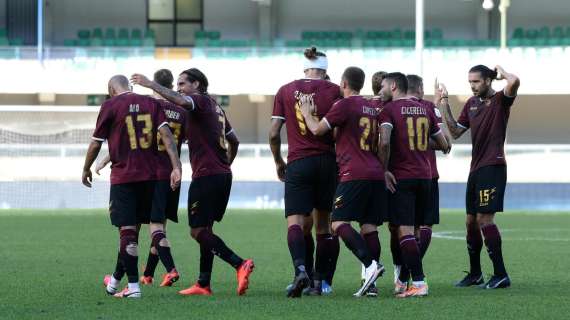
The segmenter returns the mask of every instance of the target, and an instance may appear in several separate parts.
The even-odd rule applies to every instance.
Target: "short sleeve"
[[[111,106],[104,103],[101,107],[97,120],[95,129],[92,138],[94,140],[103,142],[108,139],[109,135],[113,122],[113,114]]]
[[[506,108],[510,108],[513,104],[516,97],[517,96],[510,97],[505,94],[504,90],[497,94],[501,95],[499,97],[501,105],[502,106]]]
[[[224,111],[225,125],[225,136],[227,136],[234,132],[234,130],[229,121],[227,116]]]
[[[381,110],[381,111],[379,115],[379,120],[380,126],[386,125],[392,127],[394,127],[394,123],[392,115],[390,111],[393,108],[385,107]]]
[[[442,118],[438,118],[436,113],[435,111],[438,109],[434,109],[434,112],[430,112],[428,114],[429,119],[430,123],[430,136],[434,136],[438,134],[442,131],[439,125],[441,123],[440,119]]]
[[[342,100],[334,104],[328,112],[323,118],[323,121],[325,121],[329,127],[331,129],[335,127],[339,127],[344,125],[346,123],[347,117],[349,113],[343,106]]]
[[[469,100],[464,106],[462,111],[457,122],[459,126],[465,129],[471,128],[470,127],[469,116],[468,111],[470,107],[469,106]]]
[[[272,116],[272,119],[280,119],[284,121],[285,121],[285,108],[283,98],[283,88],[280,88],[276,95],[274,100],[274,104]]]
[[[155,123],[157,124],[157,130],[158,130],[165,125],[169,126],[168,120],[165,113],[165,109],[158,101],[154,100],[152,102],[157,110],[156,115]]]

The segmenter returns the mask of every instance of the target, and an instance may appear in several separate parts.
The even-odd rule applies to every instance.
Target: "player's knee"
[[[126,247],[126,253],[131,256],[135,256],[134,257],[138,256],[138,243],[136,242],[130,242]]]
[[[336,234],[337,229],[342,225],[346,223],[342,221],[335,221],[333,222],[332,223],[332,229]]]
[[[364,224],[360,226],[361,235],[369,234],[367,233],[377,232],[377,227],[376,225],[368,224]]]
[[[170,247],[170,243],[168,239],[166,238],[164,238],[159,241],[159,246],[164,247]]]
[[[162,244],[160,244],[162,240],[166,239],[166,236],[164,232],[160,230],[159,230],[152,232],[152,236],[151,245],[156,248],[157,247],[161,245]]]
[[[197,238],[200,233],[204,228],[191,228],[190,232],[190,236],[195,240],[197,240]]]
[[[152,246],[150,249],[150,253],[154,255],[158,255],[158,249],[157,251],[156,247]]]

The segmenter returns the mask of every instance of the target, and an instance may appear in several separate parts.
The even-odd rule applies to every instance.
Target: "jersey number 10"
[[[415,128],[414,125],[414,117],[408,117],[407,120],[408,136],[409,146],[412,151],[416,150],[422,151],[426,151],[428,147],[428,135],[429,123],[427,117],[418,117],[415,122]]]

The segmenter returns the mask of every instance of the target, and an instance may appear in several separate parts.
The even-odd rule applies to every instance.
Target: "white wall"
[[[258,13],[257,4],[251,0],[204,0],[204,26],[205,30],[219,30],[222,34],[222,38],[241,38],[248,39],[257,37]]]
[[[107,27],[145,28],[146,24],[146,0],[99,0],[95,1],[77,0],[47,0],[51,23],[50,34],[46,34],[47,40],[55,44],[62,44],[64,39],[76,38],[77,30],[82,29],[92,29],[96,27],[102,27],[103,31]]]

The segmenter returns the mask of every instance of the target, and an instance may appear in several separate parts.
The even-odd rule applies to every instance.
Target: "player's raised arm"
[[[174,190],[179,187],[181,180],[182,171],[181,166],[181,162],[179,157],[176,143],[172,134],[168,126],[163,124],[159,129],[162,141],[165,147],[171,161],[172,166],[171,181],[171,188]]]
[[[442,112],[445,123],[451,135],[454,139],[458,139],[461,135],[467,131],[467,128],[460,126],[453,116],[451,109],[449,105],[447,89],[443,83],[439,83],[439,92],[435,95],[439,95],[440,99],[439,108]]]
[[[185,97],[177,92],[162,86],[154,81],[149,80],[147,77],[141,74],[133,74],[130,79],[131,83],[145,87],[153,90],[166,99],[175,104],[190,110],[194,110],[194,103],[192,99],[188,97]]]
[[[299,102],[302,114],[304,118],[308,129],[314,134],[312,135],[320,136],[324,135],[329,132],[331,128],[326,119],[319,120],[313,113],[315,109],[313,100],[308,96],[302,96]]]
[[[85,186],[90,188],[92,185],[92,178],[91,167],[96,158],[99,153],[102,146],[102,141],[92,140],[90,143],[87,151],[83,169],[82,178],[82,182]]]
[[[520,79],[515,75],[507,72],[499,65],[498,64],[495,68],[497,75],[496,79],[499,80],[503,80],[503,79],[507,81],[507,85],[506,85],[504,90],[504,94],[509,97],[514,97],[517,95],[518,89],[520,85]]]

